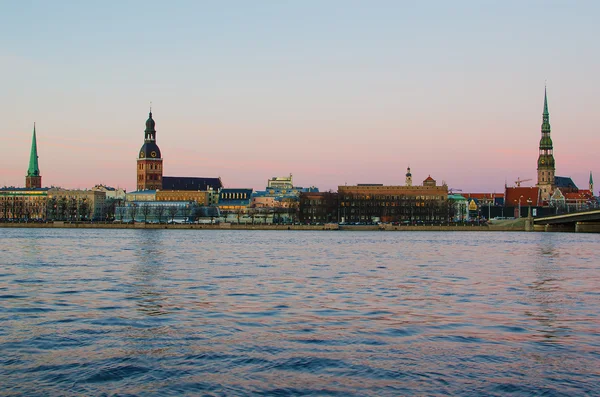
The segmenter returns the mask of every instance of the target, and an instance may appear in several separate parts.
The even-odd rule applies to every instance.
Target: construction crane
[[[520,187],[522,182],[525,182],[533,180],[531,179],[520,179],[520,178],[519,176],[515,182],[516,186],[519,187]]]

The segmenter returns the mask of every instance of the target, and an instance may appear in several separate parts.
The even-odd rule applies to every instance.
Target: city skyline
[[[116,6],[103,9],[88,5],[71,5],[63,15],[44,3],[27,6],[11,3],[4,14],[0,71],[10,78],[0,96],[0,106],[8,112],[0,128],[3,156],[0,162],[0,186],[22,186],[27,169],[33,125],[37,121],[39,165],[45,184],[87,189],[98,183],[135,190],[135,157],[144,133],[144,125],[151,100],[166,175],[221,177],[226,187],[264,188],[269,177],[292,173],[297,185],[336,190],[338,185],[362,183],[403,184],[407,166],[411,167],[416,184],[430,175],[458,190],[499,192],[519,178],[535,180],[543,101],[544,80],[548,79],[548,98],[557,175],[571,176],[578,186],[585,187],[591,171],[599,175],[594,149],[600,144],[593,115],[598,104],[594,94],[600,87],[596,72],[600,62],[593,38],[598,35],[591,9],[600,9],[594,2],[491,5],[464,2],[455,7],[435,2],[410,6],[381,1],[370,7],[358,2],[332,2],[321,5],[268,4],[229,6],[188,3],[189,15],[183,12],[185,2],[171,8],[158,4],[128,3],[111,19]],[[111,31],[100,28],[110,20]]]

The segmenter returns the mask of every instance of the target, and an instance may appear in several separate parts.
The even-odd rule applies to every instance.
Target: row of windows
[[[247,193],[222,193],[221,195],[221,199],[247,199]]]
[[[358,200],[445,200],[446,196],[438,196],[420,195],[416,196],[400,195],[401,196],[395,195],[361,195],[353,196],[347,195],[343,197],[346,200],[353,200],[351,199]]]
[[[151,163],[149,163],[147,169],[152,170],[160,170],[161,168],[161,164]],[[144,163],[141,163],[137,165],[139,170],[144,170]]]

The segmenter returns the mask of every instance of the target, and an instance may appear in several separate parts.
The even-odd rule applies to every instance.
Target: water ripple
[[[598,327],[600,300],[600,264],[595,260],[600,235],[516,233],[456,233],[304,232],[144,230],[56,230],[6,229],[0,237],[0,377],[4,395],[292,396],[503,395],[599,395],[600,337]]]

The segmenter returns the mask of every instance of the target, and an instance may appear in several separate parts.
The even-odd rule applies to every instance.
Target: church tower
[[[594,194],[594,184],[591,170],[590,172],[589,183],[589,189],[592,194],[593,196]]]
[[[408,186],[412,186],[412,176],[410,167],[407,168],[407,169],[405,185]]]
[[[551,129],[549,121],[549,114],[548,109],[546,89],[545,90],[544,101],[543,120],[541,128],[542,137],[541,138],[539,148],[539,153],[537,169],[537,186],[540,190],[540,197],[542,201],[548,201],[555,187],[555,162],[553,154],[553,144],[550,135]]]
[[[41,188],[41,177],[38,164],[37,144],[36,137],[35,122],[34,124],[33,135],[31,148],[29,165],[26,178],[26,188]]]
[[[150,109],[149,117],[146,123],[145,136],[144,143],[139,152],[137,162],[137,190],[158,190],[162,189],[163,162],[159,148],[156,143],[156,137],[155,122],[152,117],[152,113]]]

